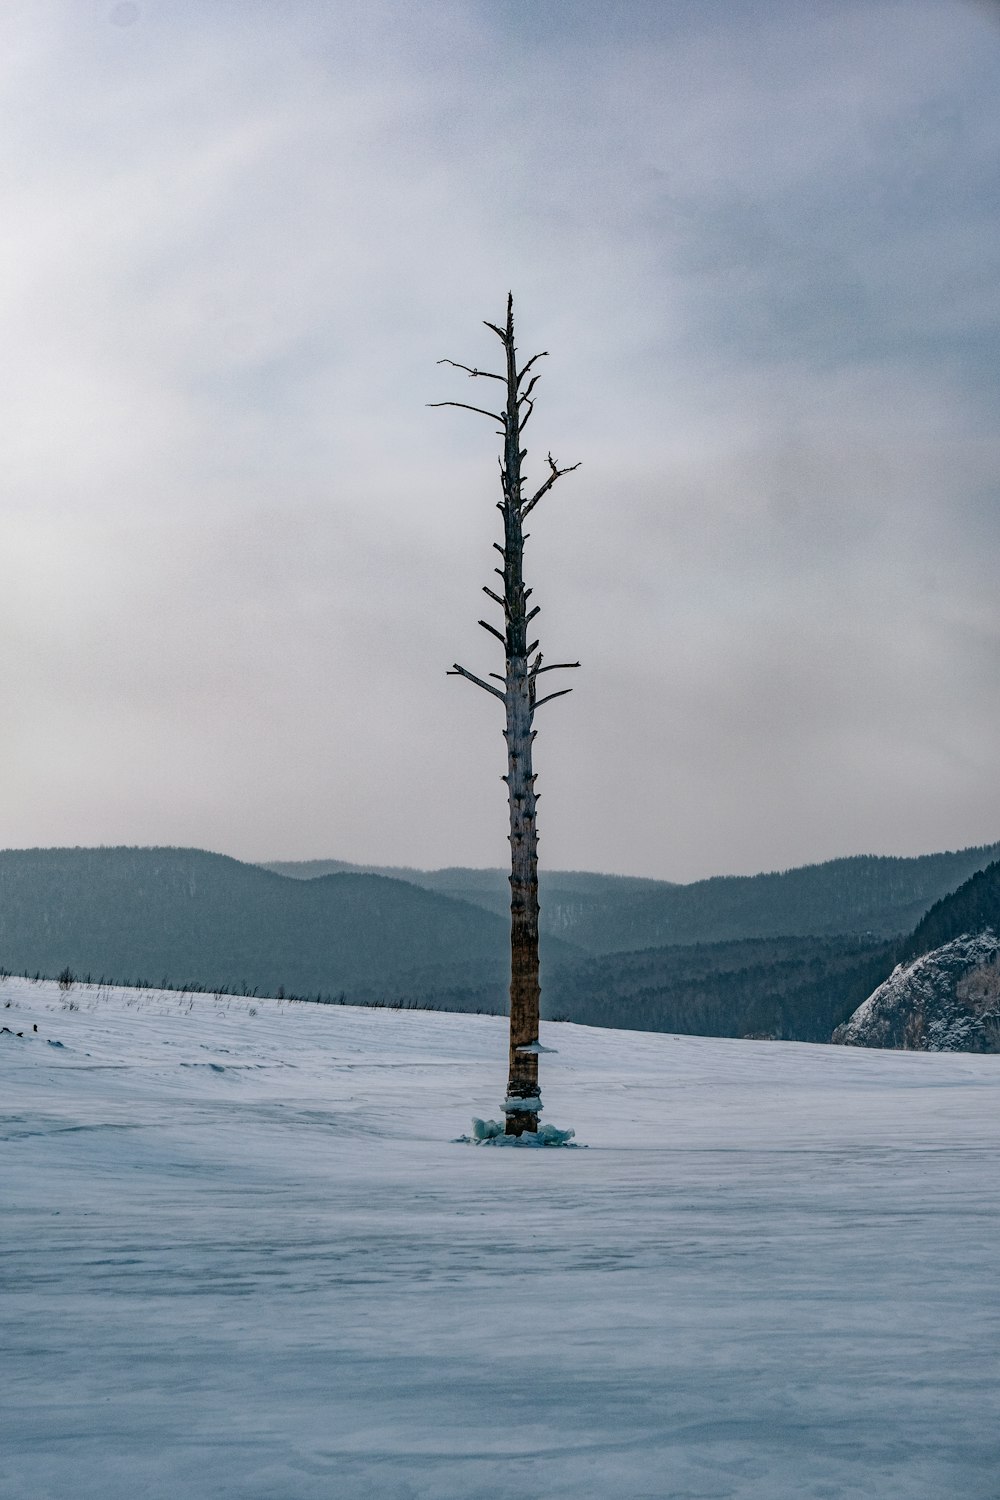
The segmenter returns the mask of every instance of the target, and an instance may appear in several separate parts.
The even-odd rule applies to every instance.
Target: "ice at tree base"
[[[541,1124],[536,1132],[526,1131],[519,1136],[505,1136],[505,1121],[487,1120],[473,1118],[471,1137],[459,1137],[463,1141],[471,1140],[476,1145],[511,1145],[543,1147],[553,1147],[574,1144],[575,1129],[559,1129],[551,1124]]]

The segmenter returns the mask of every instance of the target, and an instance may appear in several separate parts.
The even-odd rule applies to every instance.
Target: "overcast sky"
[[[400,864],[502,864],[507,856],[501,706],[445,670],[497,668],[480,617],[497,534],[497,438],[482,418],[425,404],[480,391],[437,359],[489,362],[508,287],[514,288],[521,353],[549,349],[529,440],[529,478],[551,448],[560,463],[582,463],[533,514],[527,564],[547,656],[582,660],[573,695],[539,711],[537,748],[543,864],[679,878],[777,868],[859,852],[913,854],[1000,839],[1000,504],[1000,7],[963,0],[68,0],[6,0],[0,9],[3,589],[2,845],[165,843],[203,846],[249,859],[327,857]]]

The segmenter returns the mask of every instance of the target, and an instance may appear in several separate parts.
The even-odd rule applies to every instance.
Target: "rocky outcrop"
[[[1000,1052],[1000,941],[992,928],[975,934],[967,933],[897,968],[832,1036],[835,1043],[870,1047],[938,1051]]]

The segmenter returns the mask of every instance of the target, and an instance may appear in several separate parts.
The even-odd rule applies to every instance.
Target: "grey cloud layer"
[[[500,862],[505,854],[499,730],[486,700],[443,676],[452,659],[490,664],[476,600],[492,565],[495,442],[488,423],[423,404],[471,390],[435,358],[484,360],[508,284],[517,291],[523,344],[551,349],[533,445],[584,465],[536,516],[531,560],[548,648],[584,658],[575,693],[540,725],[545,860],[685,878],[871,849],[907,852],[996,838],[998,446],[996,434],[1000,33],[984,7],[945,4],[741,5],[199,5],[146,0],[124,25],[109,5],[11,4],[0,19],[0,78],[13,148],[0,172],[6,238],[0,256],[4,334],[5,656],[7,843],[192,841],[248,857],[334,855],[399,863]]]

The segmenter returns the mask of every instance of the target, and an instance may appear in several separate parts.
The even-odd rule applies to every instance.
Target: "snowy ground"
[[[0,1492],[5,1500],[556,1500],[701,1500],[871,1496],[881,1500],[995,1500],[1000,1495],[998,1255],[1000,1056],[911,1054],[621,1033],[550,1024],[542,1039],[559,1053],[541,1060],[547,1120],[574,1127],[589,1150],[502,1151],[452,1144],[474,1115],[495,1115],[506,1077],[502,1020],[73,988],[11,980],[0,986],[0,1022],[25,1036],[1,1035]]]

